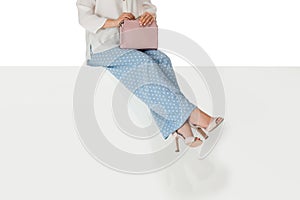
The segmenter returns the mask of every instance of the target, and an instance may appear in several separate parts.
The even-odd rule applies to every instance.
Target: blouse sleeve
[[[79,24],[83,27],[88,31],[94,33],[96,33],[105,23],[107,19],[107,18],[99,16],[100,15],[95,14],[95,9],[94,11],[95,5],[95,0],[77,0],[76,4],[78,11],[78,16]]]
[[[157,8],[153,3],[152,5],[151,0],[143,0],[142,6],[143,8],[143,12],[147,12],[152,13],[156,18],[156,14]]]

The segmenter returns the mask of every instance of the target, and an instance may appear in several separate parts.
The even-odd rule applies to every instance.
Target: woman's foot
[[[178,148],[174,151],[179,152],[179,146],[178,139],[180,138],[184,140],[185,144],[191,147],[196,147],[200,146],[203,142],[200,138],[196,137],[194,137],[192,130],[190,125],[187,120],[180,128],[176,130],[173,134],[175,136],[176,142],[176,148]]]
[[[200,127],[205,129],[207,128],[209,124],[212,119],[213,118],[206,113],[202,111],[198,108],[195,108],[192,112],[188,120],[191,124],[198,126],[200,126]]]
[[[197,131],[200,127],[201,130],[201,128],[209,132],[216,128],[224,119],[221,117],[215,117],[215,118],[210,116],[206,113],[202,111],[198,108],[195,108],[192,112],[188,120],[190,124],[194,127],[198,128]],[[200,133],[203,135],[203,134],[201,131]]]
[[[183,135],[185,137],[192,137],[194,136],[192,131],[191,128],[190,124],[188,122],[187,120],[181,127],[176,130]]]
[[[208,132],[210,132],[214,130],[216,128],[222,123],[224,119],[221,117],[213,117],[208,126],[205,130]]]

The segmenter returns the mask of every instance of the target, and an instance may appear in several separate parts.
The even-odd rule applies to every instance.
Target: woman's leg
[[[155,60],[146,54],[138,50],[134,50],[117,57],[107,68],[122,84],[145,103],[149,108],[162,134],[165,139],[177,129],[178,129],[185,124],[187,119],[196,106],[187,100],[175,83],[168,78]],[[186,134],[192,134],[191,131]]]
[[[175,86],[179,89],[180,89],[179,85],[177,81],[176,77],[172,64],[171,59],[163,52],[159,50],[156,50],[149,49],[145,50],[139,50],[151,57],[158,65],[163,72]],[[188,136],[192,136],[192,134],[190,130],[190,127],[187,120],[179,130],[179,132],[186,133],[187,133]],[[154,119],[157,118],[159,118],[158,114],[150,110]],[[192,113],[196,111],[194,110],[200,110],[197,108],[195,109],[194,109]],[[192,119],[198,119],[197,116]]]
[[[154,60],[155,60],[158,65],[159,65],[161,69],[164,73],[173,83],[173,84],[179,88],[179,87],[174,70],[172,64],[171,59],[163,52],[159,50],[155,50],[149,49],[150,50],[146,49],[148,50],[139,50],[145,53],[149,56]]]
[[[172,64],[171,59],[163,52],[159,50],[154,50],[150,49],[152,50],[140,50],[150,56],[153,60],[154,59],[166,76],[179,88],[175,73]],[[194,124],[200,125],[201,127],[206,128],[208,125],[211,119],[211,116],[206,113],[198,108],[196,108],[191,114],[189,121]]]

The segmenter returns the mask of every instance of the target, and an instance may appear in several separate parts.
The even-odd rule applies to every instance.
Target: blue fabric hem
[[[164,139],[167,140],[170,136],[170,135],[176,131],[178,129],[187,121],[193,110],[197,108],[197,106],[193,104],[191,105],[194,105],[190,107],[192,108],[184,114],[186,115],[183,115],[182,119],[184,119],[176,126],[175,127],[173,131],[172,131],[168,134],[164,136]]]

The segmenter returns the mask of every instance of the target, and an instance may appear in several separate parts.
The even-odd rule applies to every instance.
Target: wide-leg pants
[[[180,88],[177,82],[170,58],[166,54],[159,50],[152,50],[122,49],[118,47],[115,47],[100,53],[93,53],[91,50],[91,59],[87,60],[87,65],[92,66],[100,66],[104,67],[108,70],[128,89],[148,106],[149,110],[157,125],[164,139],[166,139],[186,122],[191,113],[197,106],[189,101],[180,90]]]

